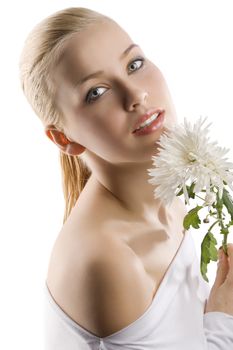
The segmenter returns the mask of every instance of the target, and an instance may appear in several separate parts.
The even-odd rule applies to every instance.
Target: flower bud
[[[209,223],[210,222],[208,218],[207,217],[203,219],[204,224],[205,223]]]

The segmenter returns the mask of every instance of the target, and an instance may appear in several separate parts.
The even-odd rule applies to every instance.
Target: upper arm
[[[75,275],[75,285],[70,296],[70,300],[73,300],[72,315],[74,319],[83,327],[97,336],[104,337],[114,333],[125,327],[134,321],[142,315],[151,302],[151,290],[147,287],[149,286],[148,279],[143,272],[142,266],[138,263],[130,258],[128,254],[112,245],[105,242],[105,246],[100,249],[97,246],[90,250],[92,252],[82,265],[78,264],[83,268],[77,268]]]

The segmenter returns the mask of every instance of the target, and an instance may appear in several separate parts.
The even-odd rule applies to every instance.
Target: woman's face
[[[56,102],[65,114],[66,136],[73,141],[85,147],[84,158],[86,154],[99,157],[111,163],[148,161],[154,153],[155,148],[154,144],[159,138],[166,126],[170,126],[177,122],[175,109],[165,80],[159,68],[148,59],[142,49],[136,45],[124,30],[115,22],[107,20],[91,26],[80,33],[75,34],[66,47],[65,54],[61,61],[54,71],[54,78],[57,88]],[[165,108],[165,120],[163,128],[145,136],[135,136],[132,132],[139,117],[152,108]],[[89,79],[84,79],[89,75],[97,72],[102,71]]]

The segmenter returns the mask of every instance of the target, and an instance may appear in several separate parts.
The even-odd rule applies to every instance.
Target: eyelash
[[[95,90],[102,87],[99,87],[101,86],[97,87],[96,87],[89,90],[86,96],[85,101],[85,102],[89,104],[92,103],[97,100],[99,96],[91,102],[90,101],[89,103],[90,99],[89,97],[92,91]],[[138,57],[136,58],[132,61],[130,62],[128,66],[132,65],[133,63],[137,61],[141,61],[142,64],[141,65],[138,69],[135,70],[137,71],[139,70],[144,66],[145,58],[141,57]]]

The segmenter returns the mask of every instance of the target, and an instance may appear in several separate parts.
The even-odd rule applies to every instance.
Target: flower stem
[[[210,232],[213,226],[217,224],[220,220],[221,219],[217,219],[210,227],[208,230],[208,232]]]
[[[195,196],[199,198],[204,201],[204,199],[195,193]]]
[[[222,198],[220,201],[219,196],[219,190],[217,193],[217,198],[218,198],[216,207],[219,220],[220,224],[223,234],[224,238],[223,236],[222,246],[225,253],[225,254],[229,255],[227,253],[227,240],[228,232],[229,232],[227,227],[225,227],[223,223],[222,212],[223,205]]]
[[[224,251],[228,256],[227,251],[227,234],[228,233],[224,234],[223,243],[223,249]]]

